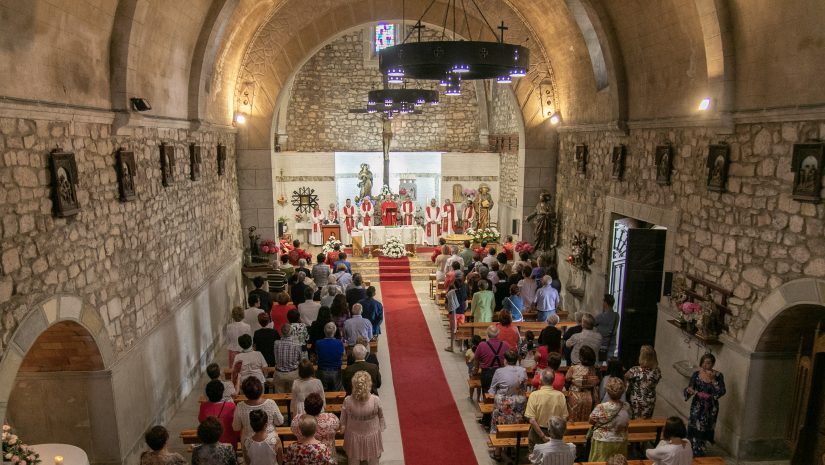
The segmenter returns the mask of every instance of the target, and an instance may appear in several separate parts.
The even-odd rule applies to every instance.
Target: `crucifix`
[[[387,186],[389,185],[389,179],[390,175],[389,168],[389,156],[390,146],[393,134],[392,131],[392,120],[386,115],[382,115],[382,134],[383,156],[383,184]]]
[[[504,31],[509,29],[510,28],[506,27],[504,22],[502,19],[501,25],[497,27],[501,32],[500,39],[500,43],[504,43]]]

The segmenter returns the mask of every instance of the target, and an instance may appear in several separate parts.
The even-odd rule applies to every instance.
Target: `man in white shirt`
[[[306,300],[297,306],[300,316],[300,321],[308,327],[316,320],[321,306],[320,302],[313,301],[314,292],[309,288],[305,288],[305,294]]]
[[[551,276],[547,275],[542,278],[543,286],[537,290],[536,295],[537,321],[547,321],[547,319],[551,314],[555,313],[559,302],[559,294],[557,290],[549,284],[552,282]]]
[[[452,270],[452,262],[459,262],[461,270],[465,269],[465,264],[464,260],[458,253],[458,247],[454,245],[450,246],[451,252],[451,256],[447,260],[445,266],[444,272],[445,274]]]
[[[582,331],[570,337],[565,344],[567,347],[571,348],[571,359],[574,365],[580,362],[579,352],[581,348],[586,345],[592,348],[595,354],[598,354],[601,345],[602,337],[598,332],[594,330],[595,319],[592,314],[586,313],[582,316]]]
[[[536,445],[529,457],[529,459],[533,465],[573,465],[576,455],[576,448],[574,444],[570,443],[565,443],[562,439],[566,430],[566,421],[562,418],[558,416],[551,416],[547,425],[548,441],[542,444]]]
[[[249,306],[244,312],[244,317],[243,321],[251,328],[257,328],[261,326],[258,323],[258,315],[264,312],[260,307],[260,300],[258,296],[252,293],[248,298],[248,302]]]

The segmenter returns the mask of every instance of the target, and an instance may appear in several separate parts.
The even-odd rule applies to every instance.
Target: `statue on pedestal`
[[[356,201],[359,201],[368,197],[372,196],[373,179],[373,175],[369,168],[369,165],[366,163],[362,163],[360,171],[358,174],[359,183],[357,185],[360,190],[359,195]]]
[[[550,193],[545,192],[540,194],[539,202],[536,206],[534,212],[527,217],[526,221],[534,223],[535,245],[537,250],[551,250],[555,248],[556,244],[556,238],[557,220],[552,201],[552,197]]]
[[[490,227],[490,213],[494,205],[493,199],[490,193],[490,187],[486,184],[482,184],[479,186],[478,197],[478,229],[482,230]]]

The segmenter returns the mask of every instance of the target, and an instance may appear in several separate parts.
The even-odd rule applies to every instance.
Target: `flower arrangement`
[[[326,254],[333,251],[336,245],[341,249],[343,249],[343,245],[341,241],[337,239],[334,235],[331,235],[328,241],[323,245],[322,250],[323,253]]]
[[[281,239],[280,242],[280,250],[285,254],[294,249],[294,248],[290,241],[289,241],[285,239]]]
[[[399,188],[399,195],[404,196],[406,196],[408,193],[407,189],[403,187]]]
[[[514,249],[516,253],[520,254],[524,252],[531,254],[536,250],[534,245],[526,241],[520,241],[516,243],[516,244]]]
[[[272,240],[263,240],[259,245],[259,249],[261,253],[266,254],[274,254],[278,252],[279,248],[278,244]]]
[[[380,193],[378,197],[378,199],[382,201],[385,200],[394,200],[398,197],[391,190],[387,184],[383,185]]]
[[[478,191],[476,189],[470,188],[465,188],[462,190],[462,194],[467,198],[474,197],[476,196]]]
[[[390,237],[384,245],[381,251],[384,256],[390,258],[399,258],[404,257],[408,254],[403,244],[399,238],[395,237]]]
[[[278,218],[278,222],[281,223],[287,223],[289,220],[290,219],[286,216],[279,216]]]
[[[298,223],[304,222],[305,220],[305,216],[301,213],[295,213],[294,216],[295,221]]]
[[[488,228],[480,229],[467,229],[464,233],[472,237],[474,242],[480,243],[485,242],[491,243],[492,242],[499,242],[501,235],[497,229],[493,227]]]
[[[22,442],[17,435],[13,434],[11,427],[7,424],[3,424],[2,429],[2,445],[3,461],[7,461],[17,465],[38,465],[41,461],[39,455]]]

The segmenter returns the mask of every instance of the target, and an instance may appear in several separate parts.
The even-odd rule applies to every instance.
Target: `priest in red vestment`
[[[344,223],[341,229],[342,235],[341,241],[346,245],[351,245],[352,242],[351,237],[352,231],[355,227],[355,219],[356,213],[355,206],[351,204],[351,199],[347,198],[343,210]]]
[[[364,226],[370,226],[373,214],[373,205],[371,200],[368,196],[362,199],[360,208]]]
[[[385,226],[396,226],[397,220],[398,205],[392,198],[388,197],[382,202],[381,207],[381,212],[382,224]]]
[[[413,221],[414,217],[415,207],[409,196],[406,196],[405,200],[401,206],[403,226],[413,225]]]
[[[442,232],[445,236],[450,235],[455,233],[455,229],[457,217],[454,205],[449,198],[447,198],[442,208]]]

